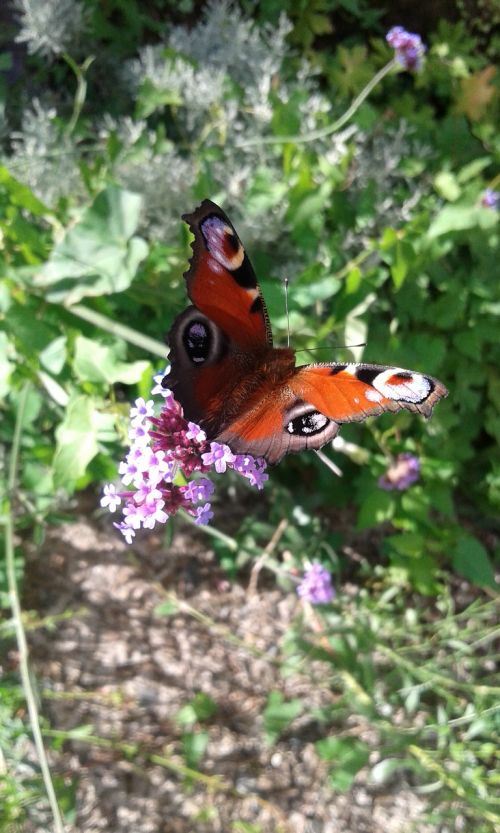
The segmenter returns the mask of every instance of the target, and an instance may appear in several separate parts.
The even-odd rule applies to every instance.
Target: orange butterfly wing
[[[189,269],[185,275],[188,294],[193,304],[237,344],[247,349],[262,345],[272,345],[272,335],[266,306],[253,268],[232,224],[225,213],[215,203],[205,199],[194,212],[183,216],[194,235],[193,254]]]

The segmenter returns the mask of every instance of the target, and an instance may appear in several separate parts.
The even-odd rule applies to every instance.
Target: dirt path
[[[45,699],[43,708],[55,729],[72,730],[89,724],[93,735],[105,740],[105,745],[72,739],[52,758],[59,772],[76,784],[77,817],[70,833],[187,833],[194,830],[204,833],[244,831],[306,833],[398,833],[424,827],[418,820],[423,805],[409,786],[399,783],[389,792],[372,791],[360,777],[351,792],[338,795],[329,790],[327,769],[314,750],[314,741],[321,737],[321,728],[308,717],[295,720],[287,734],[271,748],[264,744],[262,714],[269,692],[277,689],[287,698],[304,698],[310,708],[332,702],[321,664],[308,669],[308,675],[281,676],[277,662],[287,630],[300,611],[296,597],[266,587],[250,598],[242,586],[229,586],[201,534],[178,534],[168,552],[153,534],[141,541],[132,551],[124,546],[107,519],[95,524],[83,519],[50,531],[41,553],[32,555],[28,569],[27,605],[45,616],[74,611],[75,615],[59,621],[53,629],[36,630],[31,637],[32,656],[42,685],[53,694]],[[186,783],[175,768],[186,763],[181,753],[181,731],[175,716],[200,690],[218,705],[205,727],[209,737],[206,753],[198,766],[203,774],[220,778],[217,790],[214,781]],[[171,593],[190,607],[167,617],[155,616],[155,609]],[[137,745],[128,757],[122,748],[125,743]],[[371,729],[358,723],[352,728],[362,733]],[[235,825],[237,821],[253,824],[255,829]],[[166,756],[166,767],[154,756]]]

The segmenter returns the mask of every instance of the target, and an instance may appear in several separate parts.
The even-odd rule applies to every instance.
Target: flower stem
[[[8,473],[7,490],[7,504],[4,521],[5,527],[5,553],[8,588],[19,658],[19,668],[23,690],[26,700],[32,733],[44,783],[53,818],[53,828],[56,833],[63,833],[64,829],[62,817],[60,813],[43,742],[36,699],[30,676],[28,647],[24,628],[15,572],[14,525],[14,515],[12,507],[12,498],[16,484],[22,427],[31,383],[26,383],[20,396]]]
[[[184,510],[180,510],[178,515],[201,531],[205,533],[210,537],[216,538],[221,541],[233,552],[237,551],[239,547],[238,542],[233,538],[214,527],[209,525],[198,525],[190,514]]]
[[[105,331],[115,336],[122,338],[126,341],[164,359],[167,357],[167,347],[161,342],[140,333],[132,328],[117,322],[90,308],[79,304],[75,304],[67,308],[69,312]]]
[[[353,101],[348,109],[333,123],[323,128],[300,135],[291,135],[264,137],[247,138],[235,143],[237,147],[247,147],[252,145],[271,144],[283,144],[287,143],[300,144],[325,138],[338,131],[349,121],[372,91],[384,77],[390,73],[397,66],[397,62],[394,57],[376,73]]]
[[[73,133],[85,102],[87,90],[86,72],[94,61],[96,57],[90,56],[86,58],[81,67],[78,65],[68,53],[64,53],[63,58],[71,69],[75,75],[77,83],[77,88],[74,101],[72,115],[66,127],[67,134]]]

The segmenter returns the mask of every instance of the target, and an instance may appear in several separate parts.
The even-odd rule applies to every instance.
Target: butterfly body
[[[275,348],[266,308],[254,271],[233,226],[225,213],[211,201],[205,200],[195,212],[184,217],[194,234],[193,253],[186,279],[188,294],[192,303],[175,321],[169,333],[171,371],[165,382],[183,407],[186,418],[199,424],[210,439],[227,443],[235,453],[250,453],[276,463],[285,453],[320,447],[337,434],[341,423],[360,420],[387,411],[396,411],[402,408],[429,416],[436,401],[447,395],[446,388],[437,380],[414,371],[377,365],[332,363],[297,366],[292,348]]]

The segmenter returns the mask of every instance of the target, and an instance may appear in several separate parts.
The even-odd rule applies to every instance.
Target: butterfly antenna
[[[295,353],[308,352],[313,352],[317,351],[326,350],[349,349],[359,347],[365,347],[367,343],[358,343],[360,344],[344,345],[339,345],[331,346],[331,345],[323,347],[309,348],[304,348],[300,350],[296,350]]]
[[[288,297],[288,288],[289,280],[287,276],[285,276],[284,281],[285,303],[285,307],[287,323],[287,347],[290,347],[290,322],[289,318]]]

